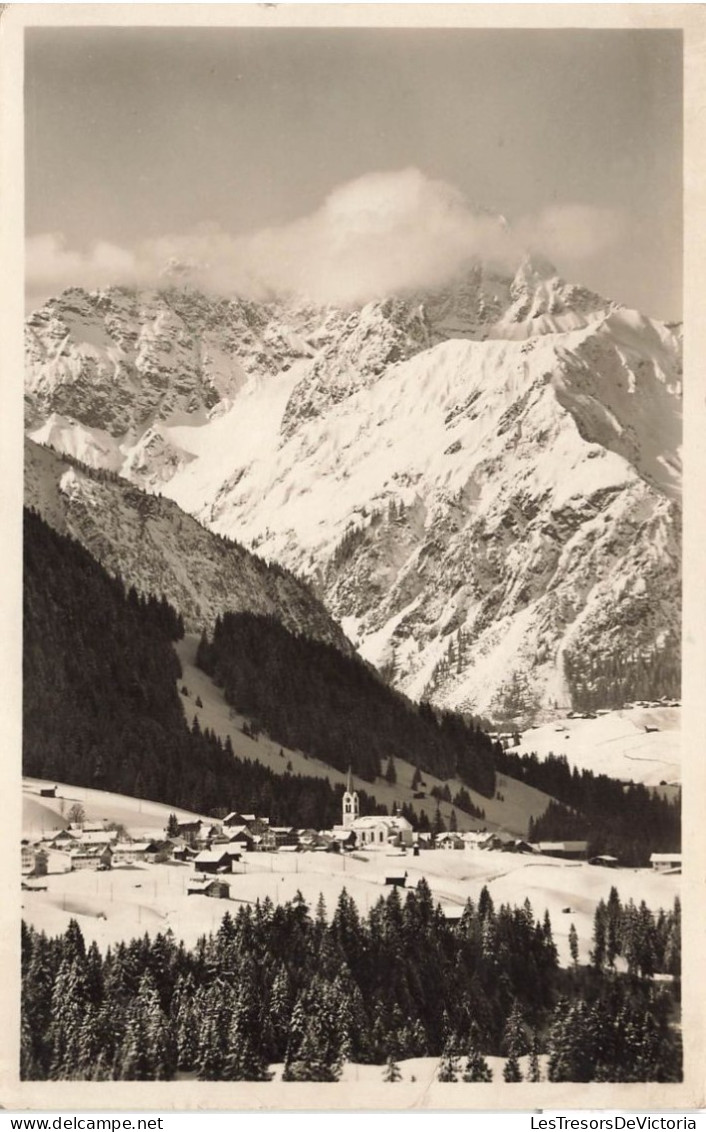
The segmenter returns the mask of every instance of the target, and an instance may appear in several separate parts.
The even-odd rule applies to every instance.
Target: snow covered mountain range
[[[661,324],[561,280],[549,263],[528,257],[511,278],[475,263],[459,283],[440,292],[391,298],[348,310],[281,301],[263,304],[212,298],[185,287],[156,292],[68,290],[27,319],[27,431],[35,441],[125,476],[141,487],[166,495],[207,525],[306,577],[359,650],[408,695],[502,719],[543,718],[590,688],[598,672],[678,675],[680,586],[681,329]]]

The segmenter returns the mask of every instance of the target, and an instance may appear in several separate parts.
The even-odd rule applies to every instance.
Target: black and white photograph
[[[6,888],[17,909],[16,1097],[50,1097],[58,1084],[88,1085],[96,1108],[134,1083],[152,1083],[160,1106],[293,1109],[524,1108],[530,1097],[603,1108],[628,1085],[633,1105],[699,1104],[688,1048],[697,995],[682,996],[682,907],[704,862],[682,831],[682,784],[703,752],[683,738],[683,351],[685,31],[666,6],[603,6],[609,19],[520,26],[473,19],[473,6],[369,7],[355,20],[335,5],[222,6],[218,19],[171,19],[168,3],[151,24],[121,4],[79,19],[81,6],[41,6],[22,30],[22,298],[21,448],[21,680],[11,793],[22,805]]]

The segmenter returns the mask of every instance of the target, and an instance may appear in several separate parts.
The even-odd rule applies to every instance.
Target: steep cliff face
[[[146,493],[116,476],[93,472],[27,440],[25,452],[25,496],[27,505],[36,511],[59,533],[70,535],[87,548],[107,570],[144,594],[164,595],[183,616],[188,631],[211,630],[216,617],[228,610],[274,615],[290,630],[308,635],[352,653],[350,643],[306,584],[275,564],[271,566],[236,543],[212,534],[170,500]]]
[[[215,531],[231,536],[306,576],[361,651],[407,693],[443,704],[526,722],[595,692],[606,673],[629,673],[637,680],[678,681],[680,525],[680,344],[678,332],[560,280],[548,263],[526,259],[512,279],[476,264],[458,285],[430,295],[406,295],[347,311],[279,303],[261,306],[212,300],[185,291],[144,296],[68,294],[88,320],[70,327],[63,296],[29,321],[28,415],[31,435],[166,493]],[[120,365],[113,346],[96,345],[101,304],[123,308]],[[53,362],[52,344],[64,343]]]

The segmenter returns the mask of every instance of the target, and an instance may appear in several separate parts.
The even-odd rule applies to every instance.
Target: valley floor
[[[101,872],[86,869],[64,873],[66,858],[58,853],[50,859],[48,876],[32,883],[47,888],[22,892],[22,915],[31,925],[52,935],[65,931],[71,918],[76,918],[87,941],[95,940],[102,949],[121,940],[169,929],[190,948],[202,934],[216,930],[225,911],[269,897],[275,904],[289,901],[300,891],[313,911],[321,893],[330,916],[344,886],[364,913],[389,890],[384,879],[405,874],[408,888],[425,876],[434,896],[448,915],[459,915],[469,896],[475,901],[486,884],[495,903],[522,904],[528,897],[538,918],[548,909],[562,965],[570,964],[568,933],[572,922],[579,936],[580,962],[588,962],[596,906],[616,885],[622,902],[644,900],[650,909],[671,908],[682,878],[645,869],[609,869],[535,855],[514,854],[488,850],[422,850],[418,856],[373,852],[344,855],[323,852],[246,854],[229,877],[230,899],[212,899],[202,895],[186,895],[187,883],[194,875],[193,865],[177,863],[124,866]],[[116,795],[106,797],[100,816],[127,812],[128,800]],[[162,807],[142,802],[150,811],[141,813],[155,835],[161,831]],[[28,804],[26,833],[37,832],[37,798],[31,794],[24,797]],[[75,789],[76,797],[83,802],[91,792]]]

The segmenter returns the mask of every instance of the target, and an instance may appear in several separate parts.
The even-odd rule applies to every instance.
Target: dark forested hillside
[[[617,856],[625,865],[646,866],[651,852],[676,852],[681,848],[681,806],[679,796],[672,801],[641,784],[621,782],[606,776],[570,767],[565,756],[549,756],[541,761],[536,754],[519,755],[509,749],[496,753],[496,764],[499,771],[550,794],[555,801],[550,802],[545,814],[530,823],[529,840],[544,840],[580,838],[589,840],[589,855],[608,853]]]
[[[342,788],[333,789],[325,779],[286,774],[278,776],[258,764],[235,758],[229,743],[186,723],[176,682],[181,670],[171,642],[182,631],[181,620],[164,600],[140,598],[100,567],[86,550],[74,540],[56,533],[31,511],[25,511],[24,531],[23,769],[26,774],[148,798],[202,812],[214,812],[226,805],[269,815],[274,822],[325,827],[340,817]],[[374,811],[374,802],[361,791],[361,813]]]
[[[338,650],[319,641],[291,633],[273,618],[238,612],[217,619],[212,640],[202,637],[196,661],[224,691],[225,698],[236,710],[258,721],[275,741],[304,751],[343,771],[350,765],[356,774],[371,782],[392,756],[402,758],[443,779],[457,775],[469,786],[487,796],[494,795],[493,741],[460,716],[436,711],[427,704],[416,705],[389,688],[375,672],[358,659],[342,655]]]

